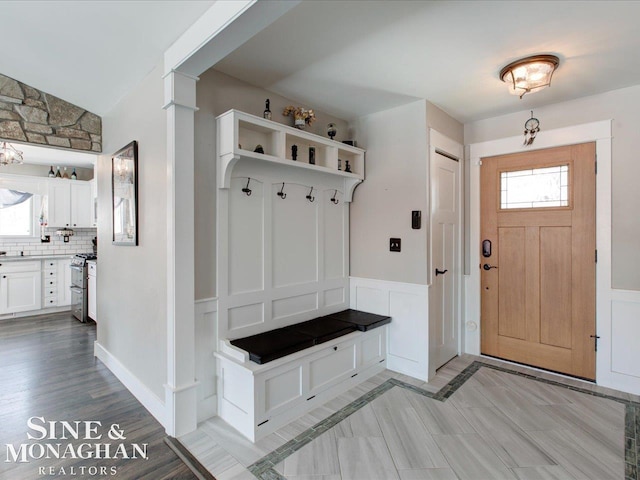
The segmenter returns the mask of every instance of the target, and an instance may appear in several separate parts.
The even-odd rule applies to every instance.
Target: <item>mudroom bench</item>
[[[221,350],[216,353],[218,381],[218,415],[252,441],[256,441],[298,417],[385,369],[387,324],[391,321],[389,317],[351,310],[346,310],[297,324],[239,339],[221,341]]]

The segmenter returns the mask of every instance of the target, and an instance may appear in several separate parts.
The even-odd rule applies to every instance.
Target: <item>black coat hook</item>
[[[283,200],[286,199],[287,195],[288,194],[284,193],[284,189],[285,183],[283,182],[281,190],[277,193],[278,197],[279,195]]]
[[[311,189],[309,193],[306,197],[307,200],[309,200],[309,202],[314,202],[315,198],[316,197],[312,196],[313,188],[312,186]]]
[[[337,190],[335,190],[334,195],[330,200],[333,203],[337,205],[339,202],[340,201],[336,198],[337,196]]]
[[[251,180],[249,176],[248,178],[246,187],[242,189],[242,192],[249,196],[252,194],[252,190],[248,188]]]

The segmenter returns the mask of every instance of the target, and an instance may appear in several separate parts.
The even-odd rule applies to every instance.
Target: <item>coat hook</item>
[[[312,186],[311,189],[309,193],[306,197],[307,200],[309,200],[309,202],[314,202],[315,199],[316,198],[312,196],[313,188]]]
[[[334,195],[330,200],[333,203],[337,205],[339,202],[340,201],[336,198],[337,196],[337,190],[335,190]]]
[[[248,178],[246,187],[242,189],[242,192],[249,196],[252,194],[252,190],[250,189],[249,188],[250,180],[251,180],[249,176]]]
[[[288,194],[284,193],[284,189],[285,183],[283,182],[281,190],[277,193],[278,197],[279,195],[283,200],[286,199],[287,195]]]

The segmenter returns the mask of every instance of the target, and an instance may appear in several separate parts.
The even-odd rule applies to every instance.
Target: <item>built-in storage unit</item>
[[[218,383],[218,413],[222,418],[250,440],[255,442],[299,416],[385,369],[386,339],[387,325],[364,332],[358,331],[261,365],[249,361],[247,353],[224,341],[222,350],[216,354]]]
[[[54,227],[88,228],[94,226],[92,186],[90,182],[86,181],[59,179],[49,179],[48,188],[48,226]]]
[[[28,311],[37,310],[41,308],[42,300],[41,288],[42,284],[41,269],[41,261],[2,262],[0,259],[0,314],[7,314]]]
[[[94,261],[87,261],[88,271],[88,315],[92,320],[97,321],[97,263]]]
[[[42,277],[43,287],[43,300],[42,307],[45,308],[69,306],[71,303],[71,274],[70,265],[71,259],[68,257],[61,259],[56,259],[52,258],[43,260]]]
[[[230,342],[336,313],[349,308],[349,207],[355,187],[364,180],[365,166],[364,150],[231,109],[217,118],[217,248],[218,328],[217,367],[218,415],[253,441],[385,368],[386,325],[367,332],[353,332],[281,357],[260,365],[250,361],[248,352],[234,346]],[[315,164],[310,161],[310,148],[315,154]]]

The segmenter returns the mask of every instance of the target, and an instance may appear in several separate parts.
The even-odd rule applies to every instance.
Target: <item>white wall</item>
[[[165,396],[163,385],[167,381],[166,242],[167,195],[166,144],[166,116],[163,108],[163,92],[162,69],[158,66],[110,112],[103,117],[104,149],[105,155],[100,156],[98,162],[98,239],[99,249],[98,272],[98,307],[97,342],[126,370],[163,404]],[[111,205],[111,154],[133,140],[138,140],[139,154],[138,173],[139,247],[112,246]]]
[[[216,192],[215,188],[216,166],[215,117],[229,110],[234,109],[262,117],[266,98],[271,100],[272,120],[287,125],[292,125],[292,118],[282,116],[282,110],[288,105],[314,107],[303,102],[285,98],[211,69],[200,76],[196,89],[198,110],[195,115],[195,222],[196,226],[195,239],[196,262],[195,267],[195,296],[196,300],[210,298],[216,295],[215,281],[216,261],[215,257],[216,233],[215,229],[216,207]],[[305,130],[326,137],[326,127],[331,121],[337,125],[337,140],[349,139],[348,127],[345,121],[314,109],[318,121]]]
[[[366,157],[365,181],[356,188],[350,210],[351,223],[350,270],[351,276],[356,277],[420,284],[427,284],[427,163],[428,155],[426,101],[420,101],[357,119],[353,125],[358,144],[367,151]],[[411,210],[422,210],[423,226],[419,231],[411,229]],[[401,252],[389,252],[389,241],[391,237],[400,238],[402,242]]]
[[[537,137],[542,138],[547,130],[609,119],[613,119],[612,160],[612,286],[617,289],[640,290],[640,242],[640,217],[637,213],[637,207],[640,203],[640,190],[637,185],[640,174],[640,163],[638,159],[638,113],[640,109],[640,85],[552,105],[534,110],[534,116],[540,120],[542,129]],[[514,136],[522,132],[524,123],[530,116],[529,110],[474,122],[465,125],[465,143],[470,144]]]

